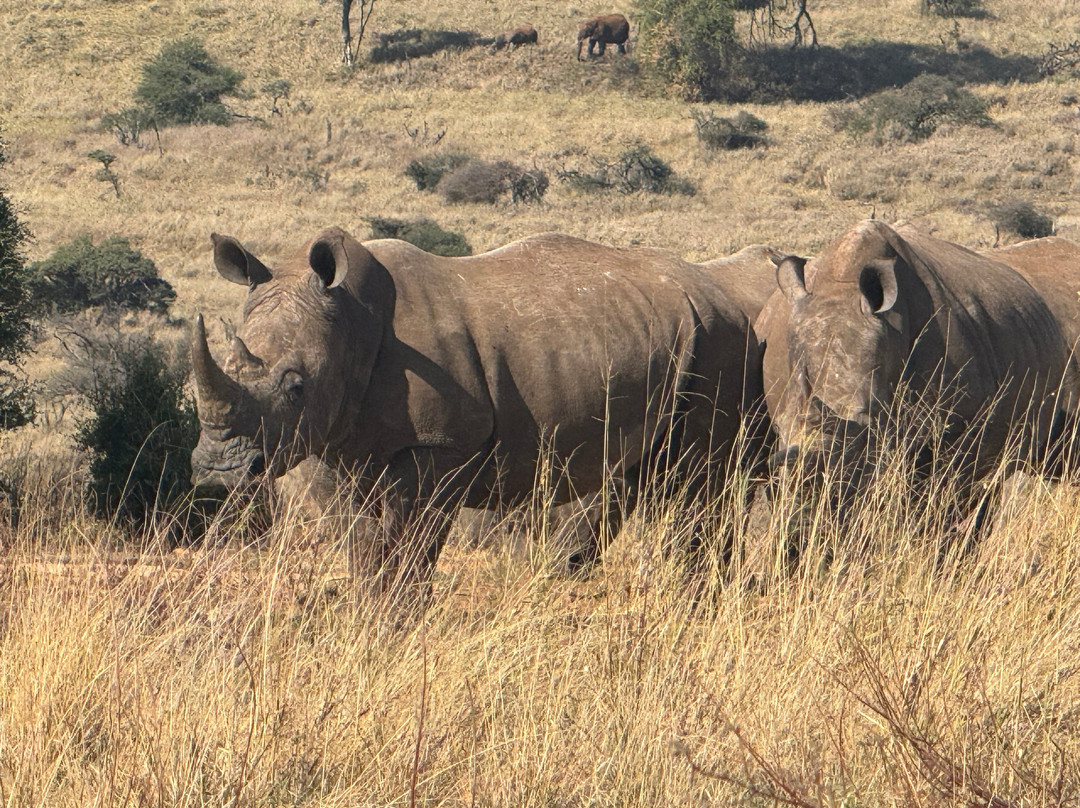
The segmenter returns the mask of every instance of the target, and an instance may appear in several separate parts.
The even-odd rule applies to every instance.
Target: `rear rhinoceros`
[[[744,415],[761,394],[760,361],[748,318],[710,271],[659,251],[613,249],[557,234],[528,238],[483,255],[461,258],[435,257],[401,241],[359,243],[339,228],[319,233],[297,256],[271,270],[230,237],[213,236],[215,266],[225,278],[250,287],[237,337],[222,367],[212,359],[201,318],[197,320],[192,350],[202,434],[192,457],[195,482],[235,488],[266,471],[277,476],[309,454],[359,475],[362,485],[381,492],[383,526],[355,569],[383,589],[395,580],[422,581],[439,553],[452,508],[518,501],[545,483],[555,503],[603,489],[610,480],[617,490],[603,521],[610,536],[655,471],[677,479],[692,496],[722,482]],[[422,544],[404,540],[406,534],[426,536]]]
[[[932,436],[911,432],[920,467],[954,473],[961,495],[956,512],[957,519],[980,502],[973,485],[998,463],[1013,440],[1017,458],[1042,465],[1065,425],[1074,418],[1078,381],[1068,339],[1044,298],[1021,273],[1004,263],[903,226],[894,229],[878,221],[864,221],[835,241],[816,259],[785,258],[777,268],[778,289],[755,323],[764,350],[763,373],[768,409],[777,434],[776,465],[800,465],[818,483],[823,467],[837,472],[839,502],[847,502],[864,479],[883,420],[905,401],[944,426]]]

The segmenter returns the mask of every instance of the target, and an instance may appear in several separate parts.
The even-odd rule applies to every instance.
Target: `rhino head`
[[[309,454],[322,455],[346,438],[369,384],[371,372],[394,308],[393,285],[386,271],[363,246],[336,227],[322,232],[291,260],[272,271],[232,237],[213,235],[214,263],[223,278],[249,287],[242,320],[225,363],[219,366],[210,351],[201,314],[196,320],[191,349],[201,433],[192,457],[194,485],[232,490],[267,472],[278,477]]]
[[[783,313],[772,313],[773,337],[768,342],[765,370],[770,412],[778,436],[774,465],[798,465],[817,476],[826,468],[841,472],[846,486],[856,483],[873,445],[876,424],[887,415],[903,378],[911,345],[907,295],[913,275],[898,236],[882,223],[869,221],[855,228],[810,261],[789,255],[777,265],[777,283],[787,305]]]

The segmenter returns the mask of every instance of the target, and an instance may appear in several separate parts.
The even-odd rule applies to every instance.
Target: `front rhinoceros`
[[[760,364],[747,316],[723,288],[739,281],[655,250],[619,250],[560,235],[535,236],[479,256],[443,259],[393,239],[360,244],[338,228],[322,233],[290,261],[270,270],[232,238],[214,236],[214,262],[223,277],[250,287],[237,337],[222,368],[211,357],[201,319],[196,326],[192,349],[202,433],[192,459],[196,482],[234,488],[267,471],[277,476],[310,454],[355,474],[362,488],[381,491],[383,529],[361,555],[379,580],[423,578],[440,551],[451,508],[517,502],[531,495],[538,481],[548,486],[554,503],[601,490],[610,483],[617,491],[601,521],[610,536],[654,472],[675,474],[691,496],[717,491],[738,438],[743,415],[761,395]],[[403,530],[411,523],[424,542],[406,551]]]

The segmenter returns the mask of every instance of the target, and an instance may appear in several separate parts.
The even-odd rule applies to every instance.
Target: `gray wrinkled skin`
[[[580,62],[583,43],[588,42],[587,57],[591,58],[597,45],[600,57],[604,55],[607,44],[615,44],[620,54],[626,54],[625,44],[629,37],[629,23],[624,15],[615,13],[591,18],[580,23],[577,39],[577,58]]]
[[[947,424],[938,457],[971,484],[984,476],[998,461],[1012,436],[1021,438],[1020,457],[1041,465],[1063,421],[1073,419],[1078,378],[1070,347],[1079,332],[1068,330],[1030,280],[1005,262],[1003,255],[985,256],[926,235],[906,225],[894,229],[878,221],[864,221],[831,244],[814,260],[787,258],[777,267],[778,288],[754,323],[763,344],[763,375],[768,410],[778,437],[774,465],[797,465],[813,474],[826,466],[841,470],[847,497],[862,479],[883,420],[895,407],[898,390],[910,401],[935,408]],[[1045,258],[1029,247],[1028,266],[1047,265]],[[1077,315],[1075,285],[1071,286],[1072,317]]]
[[[384,490],[384,529],[373,559],[382,574],[420,578],[436,559],[447,525],[434,525],[420,558],[404,558],[399,542],[404,526],[426,505],[432,519],[460,505],[510,504],[533,493],[542,467],[556,503],[600,490],[610,474],[630,504],[650,470],[681,471],[700,489],[706,476],[719,485],[744,414],[761,395],[758,350],[746,313],[724,289],[744,282],[721,261],[697,266],[655,250],[617,250],[559,235],[536,236],[480,256],[442,259],[395,239],[358,243],[341,230],[329,229],[272,272],[231,238],[215,237],[215,264],[226,278],[250,286],[237,339],[221,369],[212,359],[199,326],[192,347],[203,433],[192,458],[195,482],[240,487],[266,469],[276,477],[312,454]],[[748,258],[763,273],[763,251]],[[622,514],[606,514],[614,533]]]

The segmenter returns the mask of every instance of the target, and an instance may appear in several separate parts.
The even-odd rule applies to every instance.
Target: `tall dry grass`
[[[1080,678],[1076,664],[1080,635],[1080,516],[1075,487],[1028,479],[1009,487],[993,530],[972,551],[943,543],[944,494],[916,519],[903,483],[912,473],[896,459],[861,498],[846,532],[822,510],[798,566],[786,558],[792,499],[756,513],[731,569],[689,568],[677,552],[695,515],[676,503],[651,500],[587,580],[555,575],[541,534],[524,554],[497,540],[477,549],[452,544],[439,563],[425,610],[387,610],[385,602],[365,599],[346,579],[341,510],[314,521],[286,506],[265,532],[239,530],[233,516],[216,520],[201,545],[170,551],[163,531],[132,542],[78,512],[56,519],[49,501],[30,502],[0,556],[0,799],[7,805],[370,805],[397,804],[536,805],[780,804],[793,805],[1071,805],[1080,800]],[[741,526],[730,494],[718,507],[723,518]],[[57,498],[78,501],[79,492],[59,488]]]

